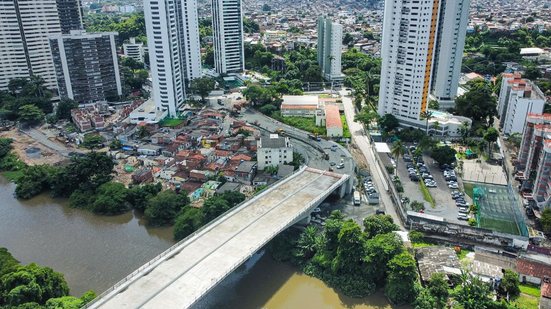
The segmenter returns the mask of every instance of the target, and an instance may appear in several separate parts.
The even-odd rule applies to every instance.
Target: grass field
[[[538,309],[539,307],[539,298],[537,297],[532,296],[524,294],[521,294],[517,299],[512,302],[512,304],[514,304],[518,306],[518,308],[527,309]]]
[[[341,115],[341,119],[343,126],[343,137],[346,138],[351,138],[351,133],[348,127],[347,120],[346,122],[346,117],[345,115]]]
[[[480,227],[485,228],[491,229],[497,231],[516,235],[520,235],[520,233],[519,229],[516,224],[516,223],[513,222],[496,219],[488,218],[484,218],[481,214],[480,219]]]
[[[540,297],[541,294],[540,287],[539,287],[532,285],[525,284],[521,284],[519,285],[521,293],[536,297]]]
[[[468,183],[464,182],[463,184],[465,193],[470,197],[473,198],[473,193],[474,185],[472,183]]]
[[[159,123],[160,126],[165,127],[175,127],[183,123],[184,121],[183,119],[173,118],[166,118]]]
[[[23,171],[21,170],[17,170],[19,171],[10,171],[2,172],[2,175],[8,179],[9,181],[14,182],[20,177],[23,175]]]
[[[420,188],[425,200],[426,201],[430,203],[432,208],[435,208],[435,203],[434,198],[433,198],[425,184],[424,185],[423,181],[420,181],[419,184]]]
[[[323,126],[320,127],[316,126],[314,118],[300,117],[282,117],[281,120],[286,124],[297,128],[306,131],[319,135],[326,136],[326,128]]]

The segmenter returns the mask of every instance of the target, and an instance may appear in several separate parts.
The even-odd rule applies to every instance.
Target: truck
[[[361,198],[360,193],[359,191],[354,191],[353,196],[353,202],[355,206],[359,206],[361,202]]]
[[[276,133],[281,135],[285,135],[285,130],[281,128],[279,128],[275,130]]]

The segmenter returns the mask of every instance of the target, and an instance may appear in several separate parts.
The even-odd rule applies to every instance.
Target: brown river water
[[[5,247],[23,264],[34,262],[54,269],[64,274],[73,295],[79,295],[90,289],[100,293],[173,244],[171,228],[146,228],[140,216],[131,212],[117,216],[97,216],[85,210],[70,208],[65,200],[52,199],[46,193],[28,201],[21,201],[14,198],[13,194],[15,186],[0,175],[0,247]],[[197,304],[196,308],[271,308],[275,309],[296,308],[393,308],[381,293],[362,299],[355,299],[341,295],[321,281],[298,272],[295,268],[289,265],[277,262],[262,252],[257,254],[222,282]]]

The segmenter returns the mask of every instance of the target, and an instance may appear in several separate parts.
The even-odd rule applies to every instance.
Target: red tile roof
[[[542,297],[551,298],[551,283],[544,282],[541,287],[541,295]]]
[[[343,127],[340,115],[339,108],[335,105],[326,105],[325,109],[326,117],[326,127],[329,128],[341,128]]]
[[[539,262],[532,261],[524,259],[517,259],[517,272],[522,275],[527,275],[535,277],[542,278],[545,276],[551,277],[551,265],[544,264]]]

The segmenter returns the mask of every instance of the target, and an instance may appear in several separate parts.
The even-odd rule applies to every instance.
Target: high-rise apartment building
[[[77,16],[80,11],[78,0],[11,0],[9,1],[0,1],[0,73],[0,90],[5,90],[10,80],[16,78],[27,78],[31,75],[41,76],[45,81],[45,86],[51,89],[56,89],[56,78],[49,45],[48,36],[60,34],[64,30],[74,27],[82,28],[82,24],[77,22],[74,18],[64,19],[69,16]]]
[[[201,62],[198,21],[196,0],[145,0],[144,5],[150,65],[153,83],[153,98],[158,109],[168,111],[169,116],[173,117],[177,115],[178,106],[183,103],[186,98],[186,89],[190,80],[201,76]]]
[[[127,57],[143,63],[144,61],[144,55],[145,53],[143,43],[136,43],[136,42],[135,38],[130,38],[129,42],[123,44],[123,51],[125,56]]]
[[[60,20],[61,29],[63,34],[69,34],[73,30],[83,30],[83,13],[81,5],[80,0],[56,0],[57,4],[57,8]]]
[[[317,44],[317,60],[322,72],[322,74],[327,81],[339,81],[343,79],[343,75],[341,71],[342,40],[343,32],[343,26],[335,22],[328,18],[320,17],[317,24],[317,33],[318,37]]]
[[[385,7],[382,46],[382,64],[378,111],[379,115],[392,114],[398,118],[403,126],[422,126],[421,113],[427,110],[431,95],[440,102],[442,108],[453,107],[457,90],[466,30],[470,0],[435,0],[431,1],[411,0],[390,0],[385,2]]]
[[[243,22],[242,11],[242,5],[241,0],[212,0],[213,29],[214,49],[214,65],[217,72],[222,74],[231,73],[238,73],[244,71],[245,67],[244,62]]]
[[[72,30],[70,34],[62,34],[50,37],[50,42],[57,79],[59,97],[64,98],[70,98],[81,104],[92,103],[115,99],[122,94],[122,85],[119,70],[116,45],[116,32],[87,33],[82,30]]]
[[[523,79],[519,73],[504,73],[503,75],[498,103],[498,116],[500,119],[499,124],[502,129],[504,134],[523,133],[528,114],[540,114],[544,112],[545,97],[537,85],[527,79]]]
[[[551,114],[528,114],[523,132],[523,137],[518,157],[518,162],[515,168],[517,173],[515,178],[522,181],[522,189],[524,198],[535,201],[540,208],[545,207],[551,207]]]

